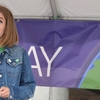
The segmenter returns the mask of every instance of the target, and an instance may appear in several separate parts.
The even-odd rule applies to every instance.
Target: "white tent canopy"
[[[44,18],[44,19],[47,18],[54,17],[52,18],[59,16],[59,18],[66,19],[86,19],[91,20],[89,19],[98,20],[100,19],[100,0],[0,0],[0,4],[6,5],[6,6],[10,8],[13,13],[15,18]]]

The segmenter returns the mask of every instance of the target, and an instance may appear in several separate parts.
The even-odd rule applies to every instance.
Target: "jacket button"
[[[2,76],[3,75],[0,75],[0,79]]]
[[[5,53],[2,53],[2,57],[4,54]]]
[[[12,63],[14,65],[17,63]]]

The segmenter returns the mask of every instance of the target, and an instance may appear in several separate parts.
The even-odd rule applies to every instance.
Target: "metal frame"
[[[57,7],[58,4],[56,0],[49,0],[51,8],[53,14],[54,15],[49,18],[54,19],[62,19],[61,14],[59,14],[58,5]]]

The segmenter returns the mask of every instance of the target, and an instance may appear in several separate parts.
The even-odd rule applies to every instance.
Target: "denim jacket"
[[[0,87],[5,86],[9,87],[10,91],[10,95],[9,98],[5,99],[4,98],[0,98],[0,100],[27,100],[32,97],[33,97],[36,85],[36,83],[34,79],[33,73],[32,72],[29,58],[27,53],[24,49],[19,46],[14,45],[14,46],[10,48],[6,47],[4,51],[0,55]]]

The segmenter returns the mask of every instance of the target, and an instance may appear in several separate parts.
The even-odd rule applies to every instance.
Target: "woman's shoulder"
[[[14,51],[25,52],[27,51],[23,48],[24,47],[17,45],[15,45],[9,48],[9,49],[14,52]]]

